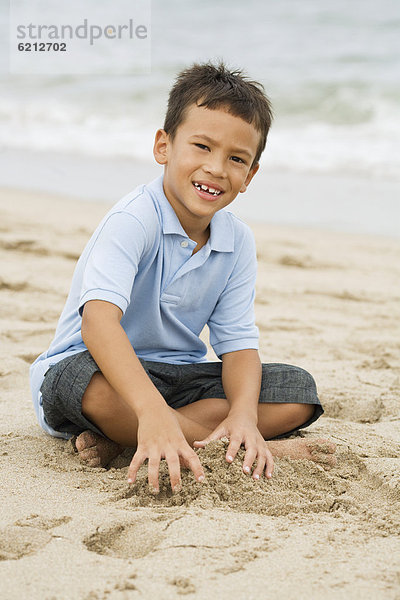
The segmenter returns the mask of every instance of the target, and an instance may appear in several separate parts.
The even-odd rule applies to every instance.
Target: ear
[[[169,138],[168,134],[162,129],[158,129],[155,135],[155,139],[153,149],[153,154],[158,164],[163,165],[167,164],[168,158],[168,154],[167,149],[168,151]]]
[[[249,171],[249,172],[240,190],[240,193],[244,193],[246,191],[249,184],[259,168],[259,163],[256,163]]]

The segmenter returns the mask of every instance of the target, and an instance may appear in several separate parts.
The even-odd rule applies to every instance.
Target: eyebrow
[[[252,158],[252,154],[248,151],[244,149],[240,148],[233,148],[232,151],[234,153],[245,155],[251,160]],[[216,141],[211,138],[205,134],[195,134],[191,137],[198,138],[200,138],[205,140],[212,144],[216,144]]]

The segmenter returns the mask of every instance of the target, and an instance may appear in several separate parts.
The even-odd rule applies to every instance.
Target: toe
[[[91,431],[85,431],[80,434],[76,440],[75,445],[79,455],[80,460],[89,466],[94,467],[105,467],[109,462],[123,451],[123,447]]]
[[[336,452],[337,446],[335,443],[329,442],[330,453],[332,453],[332,454]]]
[[[75,446],[79,453],[87,448],[95,447],[96,443],[99,436],[95,433],[88,430],[83,432],[76,438],[75,442]]]
[[[336,462],[336,458],[331,455],[327,455],[319,454],[316,453],[313,457],[316,461],[320,463],[321,465],[331,467],[335,466]]]
[[[336,449],[336,444],[326,439],[320,439],[322,440],[317,440],[317,447],[319,451],[325,454],[331,454],[335,453]]]
[[[98,448],[96,447],[87,448],[79,452],[79,459],[89,467],[98,467],[103,466],[104,461]]]
[[[318,439],[314,440],[309,440],[306,444],[311,453],[318,453],[322,454],[327,455],[335,453],[336,449],[336,444],[329,441],[325,439]]]
[[[89,467],[100,467],[103,465],[99,456],[95,457],[97,458],[93,458],[86,462]]]
[[[320,460],[318,461],[321,466],[326,470],[328,471],[329,470],[336,466],[337,461],[335,457],[329,457],[331,458],[327,458],[324,460]]]
[[[82,461],[87,462],[96,458],[98,458],[99,454],[96,447],[91,447],[93,448],[86,448],[79,452],[79,456]]]

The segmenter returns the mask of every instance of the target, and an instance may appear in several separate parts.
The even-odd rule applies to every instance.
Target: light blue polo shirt
[[[254,237],[249,227],[229,211],[221,210],[215,214],[210,224],[210,236],[206,244],[192,256],[196,243],[187,236],[163,191],[163,176],[148,184],[140,186],[120,200],[105,216],[90,239],[76,266],[68,298],[58,323],[54,338],[48,350],[39,356],[30,368],[31,387],[36,414],[43,429],[54,436],[70,437],[50,428],[44,420],[40,390],[45,372],[52,365],[72,354],[87,350],[81,335],[81,318],[84,305],[89,300],[103,300],[117,305],[123,313],[121,323],[137,355],[142,359],[176,364],[206,362],[207,347],[198,337],[208,323],[211,344],[218,357],[228,352],[258,348],[258,332],[254,317],[254,301],[257,263]]]

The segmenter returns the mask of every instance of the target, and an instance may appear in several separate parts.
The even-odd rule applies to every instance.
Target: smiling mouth
[[[209,186],[195,182],[193,182],[194,187],[201,192],[209,194],[214,197],[218,197],[219,196],[223,193],[222,190],[218,190],[210,186]]]

